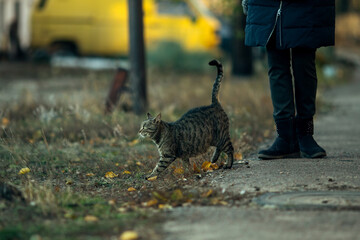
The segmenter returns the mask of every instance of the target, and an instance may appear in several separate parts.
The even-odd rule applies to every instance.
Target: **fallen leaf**
[[[115,172],[109,171],[111,172],[106,172],[105,177],[108,178],[113,178],[118,177],[118,174],[113,173]]]
[[[110,199],[108,202],[109,205],[115,205],[116,204],[116,200],[114,199]]]
[[[131,174],[131,172],[126,170],[125,171],[124,170],[122,174]]]
[[[136,189],[132,187],[129,187],[127,191],[130,192],[136,191]]]
[[[171,200],[175,201],[179,201],[179,200],[183,199],[184,196],[183,195],[182,191],[180,189],[176,189],[176,191],[175,189],[171,196]]]
[[[137,161],[136,164],[138,166],[142,166],[143,164],[141,162]]]
[[[72,185],[73,183],[73,181],[71,180],[66,180],[66,185]]]
[[[209,197],[213,192],[213,191],[211,188],[210,190],[200,196],[207,198],[205,197]]]
[[[30,170],[28,167],[26,167],[21,169],[20,170],[18,174],[20,175],[23,175],[31,171]]]
[[[158,207],[160,209],[172,209],[172,206],[168,204],[159,204]]]
[[[154,176],[146,179],[149,181],[155,181],[157,178],[157,176]]]
[[[139,139],[136,139],[134,140],[127,144],[130,146],[133,146],[139,143]]]
[[[167,201],[168,199],[159,193],[154,191],[153,193],[152,191],[152,195],[156,198],[162,201]]]
[[[208,161],[206,161],[202,164],[201,169],[206,172],[207,171],[212,171],[218,169],[219,167],[216,163],[212,163]]]
[[[8,118],[4,117],[3,117],[1,122],[1,126],[2,128],[6,128],[7,126],[10,122],[10,120]]]
[[[184,172],[183,168],[178,168],[178,167],[174,169],[174,174],[180,174],[178,175],[184,174]]]
[[[144,202],[143,201],[142,206],[146,207],[150,207],[155,205],[158,204],[158,200],[154,199],[152,199],[146,202]]]
[[[89,222],[95,222],[99,220],[97,217],[90,215],[88,215],[84,217],[84,221]]]
[[[235,161],[236,160],[242,160],[243,158],[243,156],[241,152],[238,152],[234,154]]]
[[[225,206],[229,204],[225,201],[221,200],[220,200],[217,198],[213,198],[211,201],[212,204],[215,205],[222,205]]]
[[[94,173],[87,173],[86,175],[87,177],[91,177],[95,175]]]
[[[126,231],[124,232],[120,235],[119,240],[135,240],[139,239],[139,236],[137,232],[133,231]]]
[[[211,166],[212,170],[216,170],[220,167],[215,163],[212,163]]]
[[[270,136],[271,132],[268,128],[267,130],[264,131],[263,135],[266,139],[267,138]]]
[[[211,166],[211,162],[207,161],[203,162],[203,163],[201,167],[201,169],[205,171],[209,170],[210,166]]]
[[[200,173],[200,170],[194,162],[193,167],[193,169],[195,173]]]
[[[68,212],[64,214],[64,217],[68,219],[76,219],[78,217],[75,213],[69,212]]]

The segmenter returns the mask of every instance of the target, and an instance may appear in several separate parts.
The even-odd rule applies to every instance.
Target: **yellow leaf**
[[[116,204],[116,200],[114,199],[110,199],[108,202],[109,205],[115,205]]]
[[[139,236],[137,232],[133,231],[126,231],[124,232],[120,235],[119,240],[135,240],[139,239]]]
[[[184,170],[181,168],[175,168],[174,170],[174,174],[180,174],[178,175],[183,174],[184,174]]]
[[[88,215],[84,217],[84,221],[89,222],[94,222],[98,221],[98,218],[94,216],[90,215]]]
[[[236,160],[242,160],[243,158],[243,156],[241,152],[238,152],[234,154],[235,161]]]
[[[31,171],[30,170],[28,167],[26,167],[21,169],[20,170],[18,174],[20,175],[23,175]]]
[[[73,183],[73,181],[71,180],[67,180],[66,183],[66,185],[72,185]]]
[[[152,191],[152,195],[156,198],[162,201],[167,201],[168,199],[159,193],[154,191],[153,193]]]
[[[211,163],[212,162],[207,161],[203,162],[203,163],[201,167],[202,170],[207,171],[210,169]]]
[[[173,207],[171,205],[167,204],[159,204],[158,207],[160,209],[170,209]]]
[[[106,178],[113,178],[118,177],[118,174],[113,173],[115,172],[109,171],[111,172],[107,172],[105,175]]]
[[[94,173],[87,173],[86,175],[87,177],[91,177],[95,175]]]
[[[141,204],[145,207],[150,207],[155,205],[158,204],[158,200],[154,199],[152,199],[148,201]]]
[[[218,169],[219,167],[216,163],[212,163],[208,161],[206,161],[202,164],[201,169],[204,171],[210,171]]]
[[[75,214],[71,212],[68,212],[64,214],[64,217],[70,219],[76,219],[78,216]]]
[[[7,127],[7,126],[10,122],[8,118],[4,117],[3,117],[1,122],[1,126],[4,128]]]
[[[133,146],[139,143],[139,139],[136,139],[134,140],[127,144],[130,146]]]
[[[211,169],[216,170],[220,167],[215,163],[212,163],[211,165]]]
[[[176,189],[176,191],[175,189],[171,196],[171,198],[173,201],[177,201],[183,199],[184,196],[183,195],[182,191],[180,189]]]
[[[128,187],[128,192],[132,192],[137,190],[136,189],[132,187],[130,187],[129,189]]]
[[[119,166],[119,163],[115,163],[115,166]]]
[[[193,165],[193,169],[195,173],[200,173],[200,169],[197,167],[195,163]]]
[[[136,164],[138,166],[142,166],[143,164],[141,162],[137,161]]]
[[[267,138],[269,137],[271,133],[269,129],[268,129],[264,131],[263,135],[266,139]]]
[[[157,176],[154,176],[147,179],[149,181],[155,181],[157,178]]]
[[[203,197],[209,197],[213,192],[213,191],[211,188],[209,191],[201,195]]]
[[[131,174],[131,172],[126,170],[125,171],[124,170],[122,174]]]

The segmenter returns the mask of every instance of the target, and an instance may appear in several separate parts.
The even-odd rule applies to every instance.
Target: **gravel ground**
[[[326,149],[328,156],[323,159],[288,159],[268,161],[259,161],[255,157],[247,159],[250,167],[240,164],[235,165],[232,171],[216,172],[202,181],[207,181],[210,186],[221,186],[225,191],[236,192],[256,192],[260,193],[273,192],[312,191],[360,191],[360,127],[359,123],[360,115],[360,56],[346,55],[358,64],[351,83],[330,90],[325,93],[325,99],[333,105],[334,109],[327,114],[317,118],[315,124],[315,137],[320,145]],[[163,228],[165,239],[244,239],[360,239],[360,211],[350,210],[282,210],[273,206],[260,206],[254,203],[250,203],[239,207],[187,207],[177,208],[167,213]]]

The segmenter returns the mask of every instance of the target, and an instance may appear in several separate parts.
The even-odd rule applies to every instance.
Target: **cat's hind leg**
[[[223,168],[226,169],[230,169],[232,167],[233,163],[233,157],[234,149],[230,140],[229,138],[226,142],[226,143],[222,151],[226,153],[227,155],[227,159],[225,164]]]
[[[161,156],[159,161],[156,166],[153,170],[151,174],[147,176],[146,175],[146,179],[150,178],[151,177],[157,176],[165,170],[176,158],[177,157],[163,157]]]
[[[220,155],[221,151],[219,147],[216,147],[216,148],[213,154],[211,161],[211,163],[215,163],[218,159]]]

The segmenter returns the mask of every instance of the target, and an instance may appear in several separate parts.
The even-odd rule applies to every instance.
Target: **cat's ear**
[[[159,123],[161,120],[161,113],[160,113],[156,116],[155,121],[157,123]]]
[[[149,119],[153,118],[151,114],[149,113],[147,113],[147,118]]]

